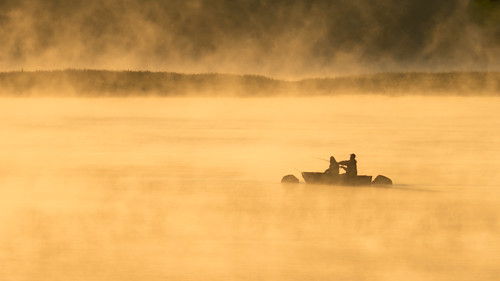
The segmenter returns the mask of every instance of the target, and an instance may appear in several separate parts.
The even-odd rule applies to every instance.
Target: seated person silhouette
[[[333,156],[331,156],[330,159],[330,163],[329,168],[324,172],[326,173],[334,175],[339,175],[339,164]]]

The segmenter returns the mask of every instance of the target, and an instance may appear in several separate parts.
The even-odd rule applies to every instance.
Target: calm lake
[[[500,257],[500,98],[341,96],[328,98],[134,98],[111,99],[45,98],[0,99],[0,277],[7,281],[32,280],[312,280],[498,280]],[[283,185],[279,182],[286,173],[300,177],[300,171],[324,171],[329,165],[325,160],[332,154],[338,161],[348,159],[350,153],[356,153],[359,174],[389,176],[396,185],[392,187],[347,187],[299,184]]]

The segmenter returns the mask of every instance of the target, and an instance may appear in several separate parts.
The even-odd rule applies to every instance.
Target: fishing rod
[[[329,162],[331,162],[329,160],[322,158],[317,157],[313,157],[313,158],[324,161]]]

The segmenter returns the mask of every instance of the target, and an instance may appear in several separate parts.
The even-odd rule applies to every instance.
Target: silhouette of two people
[[[351,154],[349,160],[346,160],[338,162],[336,160],[332,155],[330,158],[330,163],[329,168],[324,172],[334,175],[339,175],[339,168],[341,168],[345,170],[345,174],[341,174],[348,180],[353,179],[357,177],[357,162],[355,158],[356,156],[355,154]]]

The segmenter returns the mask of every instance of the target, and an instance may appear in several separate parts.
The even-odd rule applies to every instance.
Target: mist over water
[[[408,0],[404,2],[393,0],[342,0],[338,1],[320,0],[295,1],[241,0],[151,0],[107,1],[3,0],[0,4],[0,71],[25,70],[49,70],[71,68],[85,68],[119,70],[143,70],[189,72],[215,72],[245,74],[258,74],[282,78],[296,78],[378,72],[421,71],[499,71],[500,43],[500,3],[494,0],[462,0],[452,1]]]
[[[0,259],[2,280],[201,280],[211,279],[256,280],[496,280],[499,273],[500,187],[500,99],[471,97],[394,97],[357,95],[331,98],[176,98],[85,99],[63,98],[0,99]],[[357,154],[359,174],[375,175],[382,174],[392,178],[396,185],[389,188],[362,187],[358,188],[315,185],[281,185],[281,176],[292,173],[299,176],[299,171],[324,171],[329,164],[314,157],[327,158],[332,154],[340,161],[353,152]]]

